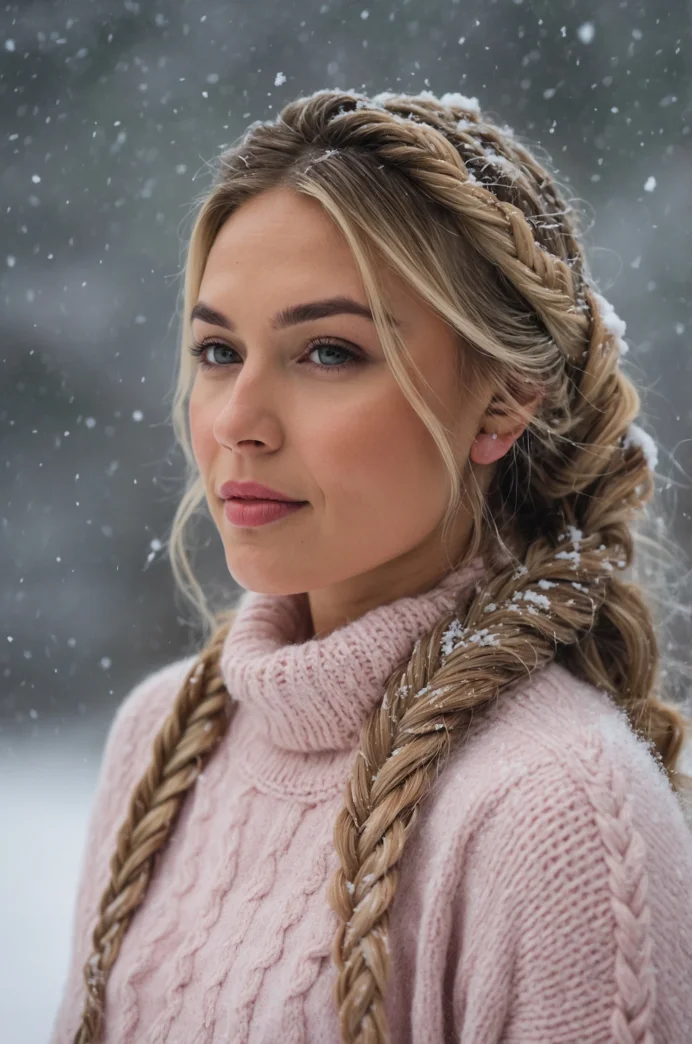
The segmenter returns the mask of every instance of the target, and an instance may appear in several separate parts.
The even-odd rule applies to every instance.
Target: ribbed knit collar
[[[410,654],[417,639],[427,632],[440,617],[466,600],[485,571],[480,556],[461,569],[447,574],[434,588],[414,596],[405,596],[373,609],[322,638],[306,638],[309,613],[305,594],[283,596],[246,592],[241,599],[238,613],[222,649],[220,669],[229,693],[243,708],[246,718],[253,720],[255,734],[264,736],[279,757],[282,752],[323,753],[353,750],[357,745],[363,720],[382,697],[387,679],[398,662]]]

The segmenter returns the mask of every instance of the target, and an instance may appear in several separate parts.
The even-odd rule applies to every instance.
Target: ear
[[[492,464],[505,455],[522,432],[504,434],[480,432],[476,435],[469,452],[470,459],[474,464],[485,465]]]
[[[525,430],[541,401],[543,396],[540,392],[519,408],[509,406],[500,394],[492,398],[481,421],[481,426],[474,439],[469,452],[469,456],[472,462],[479,465],[489,465],[502,458]]]

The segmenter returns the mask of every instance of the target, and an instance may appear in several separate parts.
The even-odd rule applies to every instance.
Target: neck
[[[307,624],[310,638],[323,638],[341,627],[358,619],[374,608],[404,597],[414,597],[432,589],[461,561],[465,543],[456,552],[452,561],[445,554],[438,539],[432,547],[419,547],[368,572],[307,593]]]
[[[354,620],[316,641],[307,634],[307,596],[246,593],[224,643],[219,665],[228,694],[241,706],[256,732],[275,752],[266,754],[269,760],[276,760],[276,748],[306,754],[354,750],[365,717],[382,697],[387,681],[396,665],[410,656],[415,642],[449,611],[461,611],[485,572],[480,556],[471,563],[443,577],[438,584],[416,595],[405,595],[370,609]]]

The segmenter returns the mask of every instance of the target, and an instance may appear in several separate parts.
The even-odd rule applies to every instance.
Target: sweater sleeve
[[[153,738],[169,711],[194,657],[190,657],[167,665],[147,676],[129,692],[117,710],[107,736],[88,823],[73,917],[71,952],[62,999],[55,1017],[50,1044],[71,1044],[81,1013],[84,987],[82,969],[91,949],[91,936],[97,920],[100,898],[110,876],[110,863],[118,830],[127,810],[131,792],[148,765]]]
[[[635,765],[607,750],[597,734],[585,731],[583,742],[529,769],[508,787],[474,837],[455,899],[454,916],[459,945],[454,973],[452,1006],[455,1044],[636,1044],[668,1044],[688,1043],[692,1020],[692,904],[692,838],[676,799],[653,760]]]

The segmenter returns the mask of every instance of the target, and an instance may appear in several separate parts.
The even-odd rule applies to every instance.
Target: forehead
[[[209,252],[199,292],[200,299],[221,309],[227,303],[236,307],[252,300],[254,309],[258,300],[277,308],[306,300],[343,295],[367,304],[365,289],[349,245],[338,227],[318,201],[286,187],[268,190],[239,207],[222,225]],[[428,310],[418,296],[388,265],[378,269],[389,308],[405,326]]]
[[[243,332],[271,324],[272,317],[299,304],[346,296],[367,307],[368,301],[363,283],[347,240],[320,202],[287,188],[271,189],[240,206],[223,224],[211,248],[199,292],[198,299],[229,318],[235,329]],[[407,346],[422,372],[456,373],[453,366],[459,350],[458,335],[423,297],[386,262],[377,263],[377,275],[383,288],[385,308],[395,316]]]
[[[317,269],[324,265],[345,267],[347,275],[351,270],[357,271],[349,247],[340,231],[319,202],[286,188],[268,190],[242,205],[223,224],[212,246],[207,262],[208,266],[268,265],[295,263]]]

